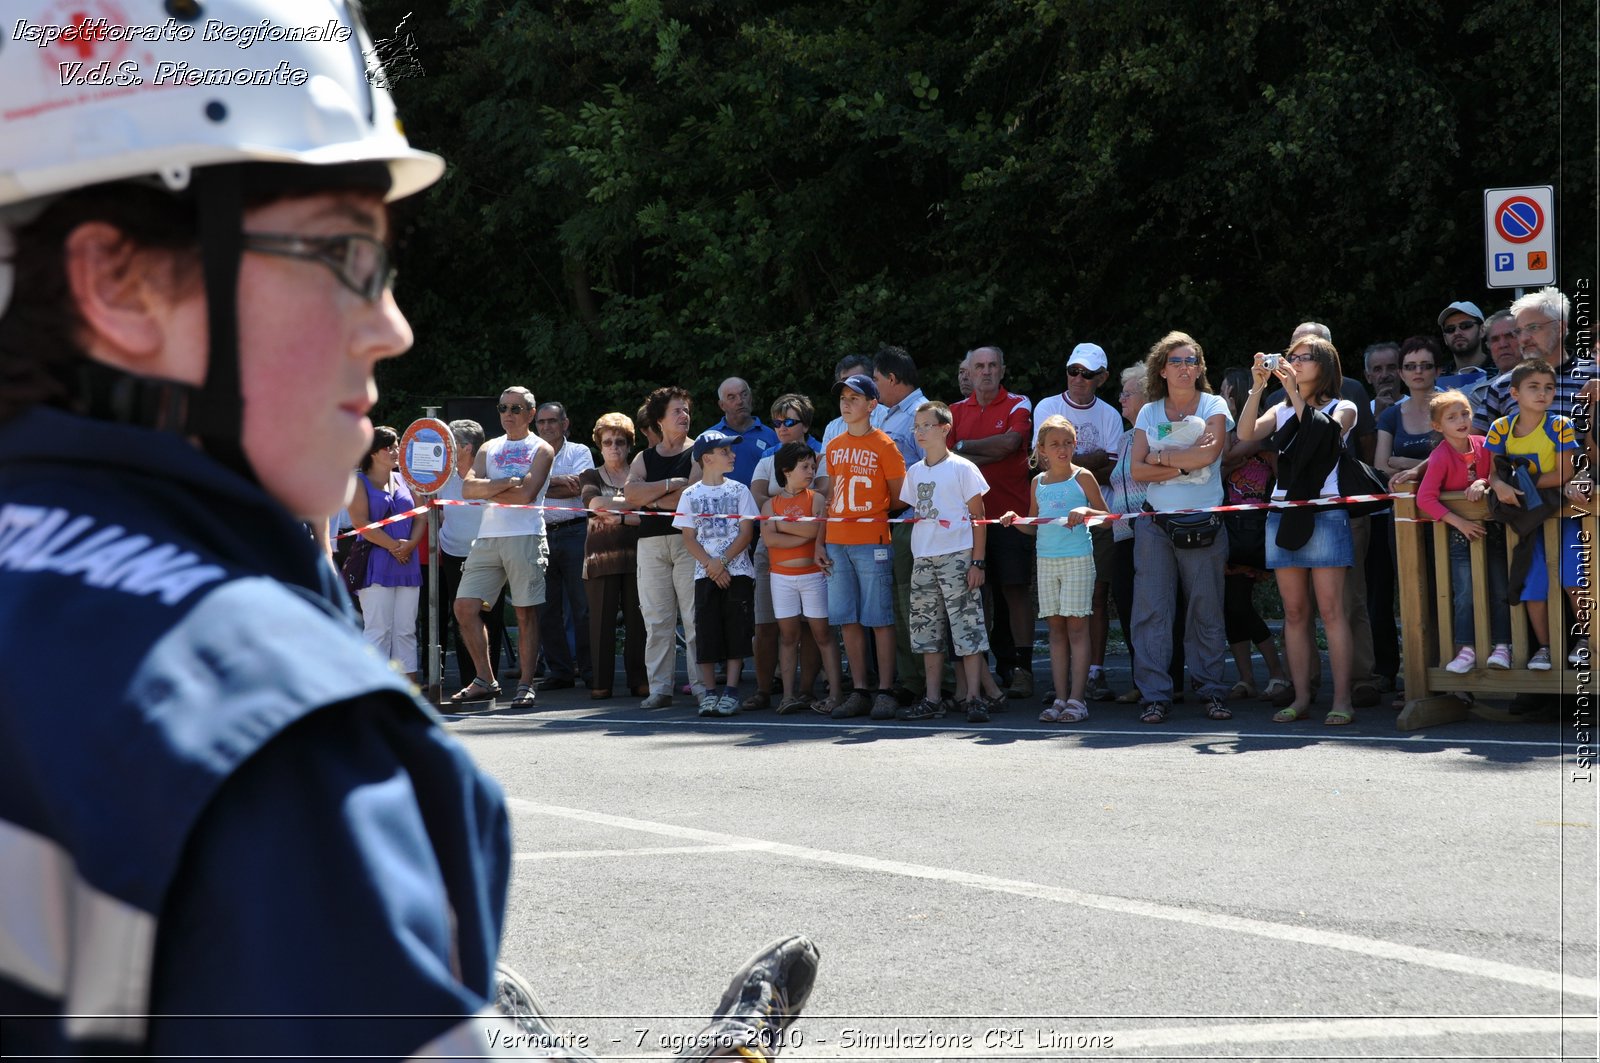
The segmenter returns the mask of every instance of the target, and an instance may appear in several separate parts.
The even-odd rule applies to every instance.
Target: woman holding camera
[[[1308,717],[1315,692],[1311,679],[1316,662],[1312,608],[1313,597],[1323,619],[1334,683],[1333,703],[1324,723],[1331,726],[1353,723],[1350,687],[1352,640],[1343,607],[1344,580],[1354,558],[1348,515],[1342,507],[1324,506],[1270,511],[1266,531],[1266,563],[1275,573],[1284,609],[1284,639],[1295,700],[1272,717],[1276,723],[1294,722]],[[1239,418],[1238,438],[1249,442],[1272,437],[1279,456],[1278,480],[1272,499],[1304,500],[1338,496],[1338,459],[1358,414],[1353,403],[1340,397],[1343,380],[1336,348],[1328,341],[1313,335],[1298,338],[1280,359],[1257,353],[1252,369],[1252,385]],[[1286,399],[1263,413],[1259,411],[1262,393],[1273,376],[1281,382]]]

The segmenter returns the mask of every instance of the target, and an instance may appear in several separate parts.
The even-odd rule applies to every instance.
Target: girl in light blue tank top
[[[1042,470],[1030,486],[1030,516],[1046,520],[1072,518],[1072,526],[1051,523],[1016,525],[1022,532],[1038,535],[1036,572],[1040,615],[1048,623],[1052,674],[1058,696],[1039,718],[1044,721],[1076,723],[1088,717],[1085,694],[1091,648],[1089,626],[1095,577],[1092,540],[1084,518],[1105,514],[1105,502],[1093,474],[1073,462],[1077,431],[1064,417],[1057,415],[1045,419],[1038,429],[1033,463]],[[1021,515],[1009,512],[1000,518],[1000,524],[1011,526]]]
[[[1092,556],[1092,544],[1089,528],[1082,524],[1072,527],[1056,524],[1038,525],[1037,557],[1042,558],[1056,558]],[[1041,475],[1035,487],[1039,518],[1065,518],[1072,510],[1089,504],[1084,491],[1075,475],[1055,483],[1050,483]]]

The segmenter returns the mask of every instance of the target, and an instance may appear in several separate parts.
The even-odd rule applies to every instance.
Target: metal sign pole
[[[429,540],[428,554],[429,568],[428,591],[429,600],[428,621],[428,693],[431,700],[438,702],[442,697],[442,656],[440,644],[439,605],[439,509],[435,506],[430,506],[426,515]],[[425,417],[437,418],[439,406],[425,406]]]

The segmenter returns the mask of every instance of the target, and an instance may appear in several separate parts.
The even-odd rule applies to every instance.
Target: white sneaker
[[[1496,644],[1487,660],[1487,667],[1493,669],[1508,670],[1511,666],[1510,646],[1505,644]]]
[[[1590,656],[1590,647],[1588,641],[1577,641],[1568,655],[1568,663],[1580,667],[1588,663]]]
[[[1529,670],[1547,671],[1552,669],[1552,661],[1548,646],[1541,646],[1530,659],[1527,666]]]
[[[699,700],[698,716],[707,717],[719,715],[718,707],[720,698],[713,692],[706,692]]]
[[[1445,665],[1445,670],[1454,674],[1465,674],[1473,670],[1476,663],[1475,650],[1470,646],[1464,646],[1453,660]]]
[[[716,699],[716,705],[715,714],[722,717],[735,716],[740,710],[740,698],[730,689],[720,697]]]

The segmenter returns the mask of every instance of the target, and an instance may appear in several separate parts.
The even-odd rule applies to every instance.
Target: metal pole
[[[439,509],[431,505],[426,514],[429,542],[428,556],[429,566],[428,593],[429,598],[428,645],[428,694],[435,703],[442,699],[442,658],[439,627]],[[439,406],[425,406],[425,416],[436,419]]]

